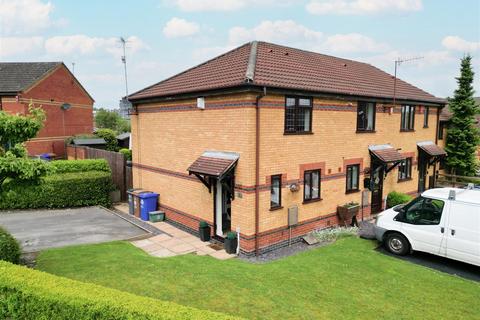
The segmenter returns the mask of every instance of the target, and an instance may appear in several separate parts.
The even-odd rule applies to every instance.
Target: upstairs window
[[[304,202],[306,202],[320,199],[320,170],[312,170],[310,171],[305,171],[304,174]]]
[[[271,190],[270,205],[271,209],[281,208],[281,175],[274,175],[272,176],[271,177]]]
[[[415,110],[415,106],[407,105],[403,105],[401,108],[401,130],[404,131],[413,131],[414,129]]]
[[[348,165],[346,168],[346,193],[354,192],[359,190],[359,170],[360,166],[357,164],[353,165]]]
[[[285,110],[285,134],[292,134],[311,133],[312,129],[312,98],[290,97],[286,97]]]
[[[438,133],[438,140],[443,140],[444,135],[445,123],[445,122],[441,121],[443,122],[439,122]]]
[[[429,112],[429,107],[427,106],[428,107],[424,107],[424,122],[423,126],[424,128],[428,128]]]
[[[407,158],[404,160],[399,164],[398,179],[399,181],[412,179],[411,178],[412,164],[412,158],[410,157],[411,158]]]
[[[375,103],[371,102],[358,102],[357,113],[357,131],[363,132],[374,131],[375,129],[375,123],[376,107]]]

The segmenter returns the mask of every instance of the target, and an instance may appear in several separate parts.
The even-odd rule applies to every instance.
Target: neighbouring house
[[[446,137],[448,129],[449,122],[452,116],[452,112],[449,110],[448,105],[444,108],[443,108],[440,115],[438,133],[438,145],[444,148],[446,143]],[[476,124],[479,129],[480,129],[480,114],[476,116]],[[480,105],[480,97],[474,97],[475,101],[477,105]],[[480,162],[480,146],[478,146],[477,151],[477,156]],[[443,161],[442,164],[442,170],[443,168]]]
[[[299,239],[309,231],[338,224],[337,207],[351,201],[363,204],[359,219],[382,210],[386,196],[392,190],[414,194],[425,189],[430,176],[434,176],[437,161],[446,153],[436,145],[438,120],[444,101],[369,64],[263,42],[251,42],[165,80],[130,95],[129,100],[133,103],[132,126],[133,172],[134,187],[160,192],[160,205],[168,220],[191,230],[197,230],[199,221],[207,221],[220,241],[229,230],[239,232],[241,251],[247,254],[263,252]]]
[[[37,137],[27,142],[27,148],[30,155],[35,155],[47,153],[53,154],[59,157],[64,157],[66,148],[65,141],[68,137],[81,134],[91,134],[93,127],[93,99],[69,70],[62,62],[29,62],[27,63],[0,63],[0,110],[14,114],[26,114],[30,103],[43,108],[46,113],[46,121],[43,128],[39,133]]]

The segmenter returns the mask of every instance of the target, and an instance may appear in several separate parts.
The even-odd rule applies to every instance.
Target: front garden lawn
[[[168,258],[151,257],[127,242],[117,242],[69,247],[44,251],[38,256],[38,269],[54,274],[101,285],[194,307],[222,312],[247,318],[266,319],[406,319],[477,319],[480,314],[480,284],[438,272],[384,255],[374,250],[375,242],[350,237],[340,240],[333,244],[266,264],[251,264],[237,259],[222,261],[206,256],[187,255]]]

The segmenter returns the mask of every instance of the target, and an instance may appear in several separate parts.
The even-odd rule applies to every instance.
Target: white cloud
[[[168,21],[163,29],[163,33],[167,38],[171,38],[184,37],[191,36],[199,32],[200,28],[196,23],[185,20],[180,18],[175,17]]]
[[[172,5],[176,7],[182,11],[190,12],[213,11],[236,11],[247,7],[254,6],[256,7],[261,6],[285,6],[290,5],[296,2],[298,3],[298,0],[165,0],[164,2],[168,4]]]
[[[98,53],[102,51],[107,52],[115,56],[119,56],[122,54],[122,50],[120,46],[119,39],[115,37],[106,38],[98,37],[91,37],[79,34],[80,35],[62,36],[57,36],[49,38],[45,41],[45,49],[48,55],[67,55],[78,54],[82,55]],[[127,48],[129,53],[134,53],[139,50],[147,48],[143,41],[137,37],[133,36],[127,39]]]
[[[229,43],[232,45],[236,45],[253,40],[260,40],[285,44],[315,44],[322,40],[323,34],[320,32],[310,29],[291,20],[287,20],[267,21],[269,20],[261,22],[258,26],[251,29],[249,29],[242,27],[235,27],[229,30]]]
[[[0,37],[0,58],[4,58],[17,56],[25,53],[30,54],[33,52],[41,50],[43,46],[44,41],[42,37]]]
[[[442,45],[446,48],[450,50],[467,52],[471,52],[475,51],[480,50],[480,42],[473,42],[465,40],[457,36],[446,36],[442,41]]]
[[[351,33],[349,34],[338,34],[327,37],[326,41],[321,45],[325,50],[333,52],[380,52],[384,51],[388,49],[388,45],[381,43],[376,42],[375,40],[367,36],[361,34],[355,33]]]
[[[422,0],[311,0],[306,6],[306,8],[309,13],[321,15],[328,14],[354,15],[371,14],[386,12],[401,12],[418,11],[422,9]]]
[[[53,10],[53,5],[49,2],[44,2],[40,0],[0,0],[0,29],[4,35],[13,35],[34,33],[39,30],[49,27],[52,23],[50,15]]]

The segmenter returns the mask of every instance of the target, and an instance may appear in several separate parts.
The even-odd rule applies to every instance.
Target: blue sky
[[[473,54],[476,74],[475,87],[480,96],[480,1],[476,0],[241,0],[154,0],[120,1],[0,0],[0,61],[64,61],[69,68],[75,61],[75,74],[95,99],[97,107],[115,108],[125,91],[120,47],[116,38],[122,36],[129,39],[127,54],[130,93],[154,83],[251,40],[262,40],[370,63],[393,74],[395,58],[424,57],[418,60],[401,65],[398,73],[399,77],[437,96],[444,97],[451,95],[456,86],[455,78],[458,74],[459,60],[465,53]]]

